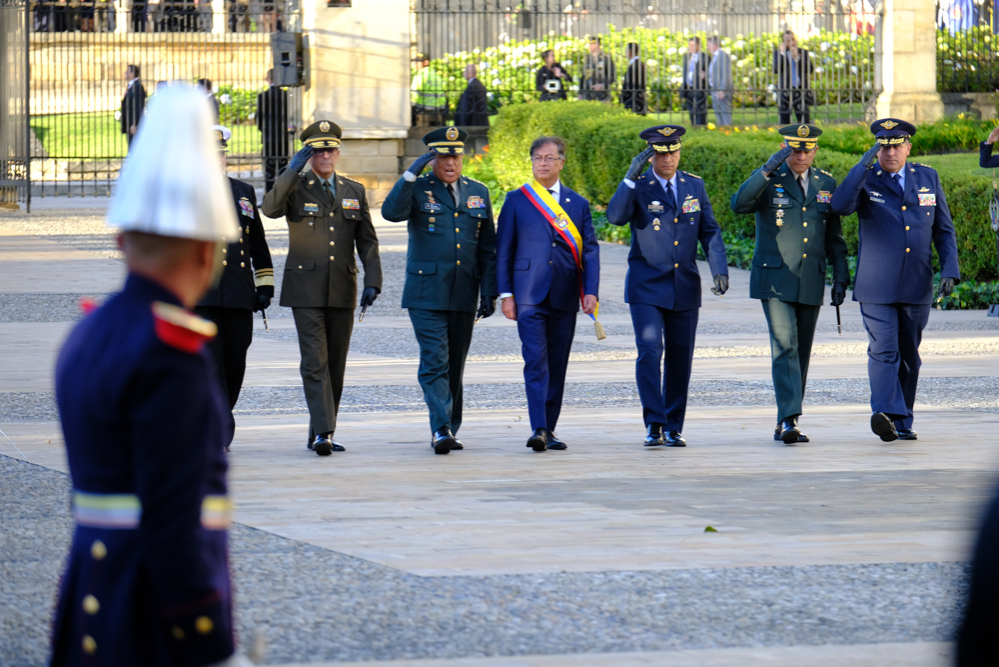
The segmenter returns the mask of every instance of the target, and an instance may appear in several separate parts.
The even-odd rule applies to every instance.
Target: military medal
[[[775,214],[776,218],[775,222],[778,227],[782,227],[783,225],[784,210],[778,209]]]
[[[360,210],[359,199],[346,199],[346,198],[342,200],[342,205],[343,209],[350,210]]]
[[[660,219],[658,218],[654,218],[653,223],[655,232],[660,230]]]
[[[254,216],[252,203],[245,197],[241,197],[239,201],[239,205],[241,213],[245,216],[253,218]]]
[[[828,191],[820,190],[816,196],[817,203],[831,203],[831,193]]]

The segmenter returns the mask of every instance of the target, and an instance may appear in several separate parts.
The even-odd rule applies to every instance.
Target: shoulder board
[[[485,187],[485,184],[482,182],[473,178],[463,176],[460,178],[465,181],[469,181]]]
[[[169,346],[188,353],[198,353],[205,342],[217,335],[217,326],[212,322],[197,316],[178,306],[162,302],[153,302],[152,309],[156,335],[163,342]]]
[[[825,175],[830,177],[835,178],[831,173],[823,169],[818,169],[818,171]]]
[[[337,178],[338,184],[343,184],[346,182],[363,187],[363,185],[357,181],[352,179],[348,177],[337,174]]]
[[[685,175],[699,180],[703,180],[703,178],[698,175],[688,172],[683,172]]]
[[[924,168],[936,171],[935,170],[932,166],[920,163],[912,162],[907,162],[907,164]]]

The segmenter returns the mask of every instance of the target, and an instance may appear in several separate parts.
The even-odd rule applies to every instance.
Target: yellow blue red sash
[[[535,180],[522,186],[520,190],[569,247],[578,270],[580,299],[582,305],[584,297],[582,252],[583,244],[581,233],[571,218],[558,203],[547,189]],[[603,339],[605,335],[602,327],[597,319],[598,315],[599,303],[590,317],[594,320],[598,339]]]

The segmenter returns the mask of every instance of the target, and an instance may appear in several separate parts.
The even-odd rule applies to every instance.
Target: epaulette
[[[932,166],[920,163],[912,162],[908,162],[906,163],[915,166],[923,167],[928,169],[935,170]]]
[[[339,184],[343,185],[343,181],[347,181],[351,183],[357,185],[361,184],[357,181],[348,177],[337,174],[338,185]]]
[[[476,179],[464,176],[459,177],[465,181],[470,181],[483,186],[486,187],[484,183]]]
[[[830,177],[835,178],[831,173],[823,169],[818,169],[818,171]]]
[[[217,333],[217,327],[215,323],[197,316],[178,306],[158,301],[153,303],[152,308],[156,336],[167,345],[188,353],[198,353],[205,342],[213,338]]]
[[[696,179],[703,180],[703,178],[698,175],[688,172],[682,172],[687,176],[689,176]]]

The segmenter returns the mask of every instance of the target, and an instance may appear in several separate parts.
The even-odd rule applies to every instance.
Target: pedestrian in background
[[[711,57],[708,69],[708,83],[710,90],[717,123],[719,125],[726,126],[732,124],[733,93],[733,85],[730,54],[720,48],[720,36],[712,35],[707,38],[707,49]]]
[[[256,120],[257,129],[262,133],[262,160],[264,165],[265,185],[265,193],[272,189],[277,177],[287,165],[290,152],[288,129],[288,101],[286,92],[274,84],[273,69],[269,69],[266,75],[267,89],[257,96]]]
[[[346,449],[334,439],[357,298],[357,268],[354,249],[364,266],[364,287],[360,306],[372,305],[382,289],[382,275],[377,236],[371,219],[364,186],[335,172],[340,152],[342,129],[332,121],[320,120],[307,127],[300,136],[303,146],[264,198],[261,210],[271,218],[285,217],[289,228],[289,249],[284,274],[280,305],[292,308],[301,354],[300,372],[310,416],[308,447],[321,457]]]
[[[442,78],[430,65],[429,57],[419,52],[413,59],[417,69],[411,84],[412,124],[416,126],[442,125],[448,109],[447,99]]]
[[[611,56],[602,50],[600,36],[589,36],[587,40],[587,47],[589,52],[584,61],[584,71],[581,82],[579,99],[607,102],[611,100],[610,91],[616,79],[616,66]]]
[[[219,100],[215,97],[211,80],[203,78],[197,80],[197,85],[204,91],[205,95],[212,107],[214,115],[214,122],[219,123]]]
[[[688,41],[688,53],[684,54],[682,67],[683,75],[683,81],[681,93],[689,111],[691,122],[695,126],[707,124],[707,107],[708,83],[707,75],[710,57],[701,50],[701,39],[697,36],[692,36]]]
[[[125,134],[129,149],[140,124],[145,107],[147,96],[146,92],[140,80],[140,69],[138,65],[128,64],[124,76],[127,83],[127,88],[121,104],[120,117],[121,132]]]
[[[477,77],[477,70],[476,65],[469,63],[462,74],[468,83],[459,100],[456,108],[454,124],[460,126],[489,126],[488,111],[488,98],[485,86]]]
[[[814,64],[809,51],[798,47],[796,38],[791,30],[786,30],[783,34],[782,42],[775,51],[773,69],[777,79],[779,124],[789,124],[792,112],[799,123],[810,124],[810,112],[809,107],[815,104],[815,95],[811,88],[811,78],[814,71]]]
[[[571,76],[560,63],[556,62],[554,52],[551,48],[541,53],[544,63],[536,74],[536,90],[540,92],[540,101],[567,100],[566,85],[573,81]]]
[[[628,66],[622,84],[620,96],[620,101],[623,107],[630,110],[639,115],[646,115],[647,111],[646,78],[646,67],[640,56],[639,44],[631,41],[626,48],[626,56],[628,60]]]

